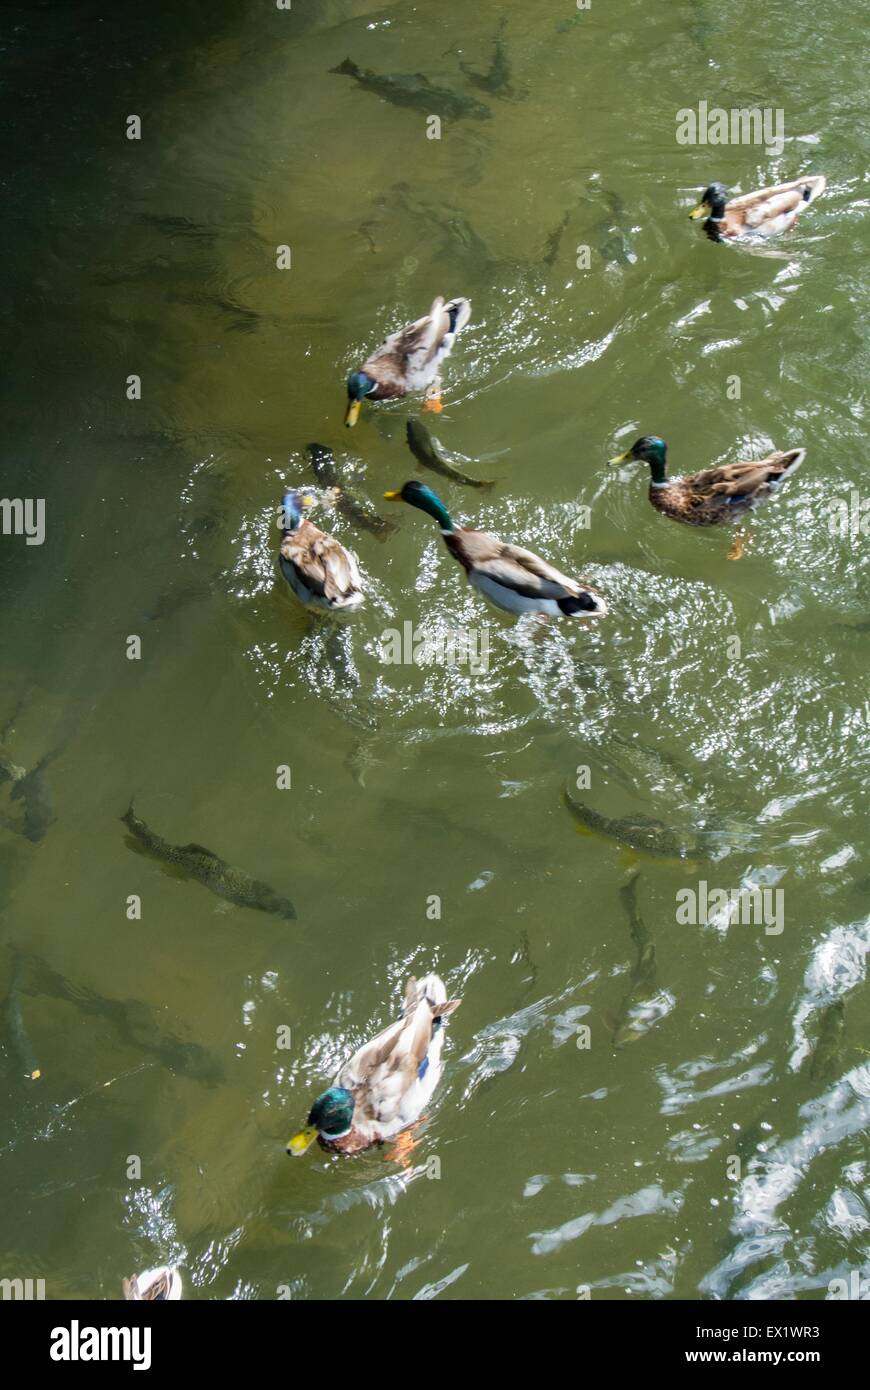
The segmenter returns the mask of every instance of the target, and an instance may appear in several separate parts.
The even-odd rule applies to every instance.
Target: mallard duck
[[[803,461],[806,451],[801,448],[774,452],[759,461],[729,464],[671,480],[667,479],[667,446],[664,440],[653,435],[640,438],[623,454],[608,461],[613,465],[636,461],[648,463],[650,468],[649,500],[654,508],[675,520],[694,526],[709,527],[733,522],[775,493],[783,482]]]
[[[713,241],[726,241],[777,236],[794,226],[801,210],[812,202],[826,187],[826,179],[822,174],[753,192],[726,202],[728,190],[719,182],[711,183],[701,195],[700,202],[688,215],[693,219],[705,218],[704,230]]]
[[[182,1296],[182,1281],[177,1269],[164,1266],[150,1269],[139,1275],[134,1274],[130,1279],[123,1279],[124,1298],[129,1301],[180,1301]]]
[[[408,481],[401,490],[384,493],[386,500],[401,500],[426,512],[438,522],[446,547],[466,571],[470,583],[498,608],[514,614],[534,612],[551,616],[604,616],[608,611],[604,598],[583,580],[576,580],[564,575],[531,551],[502,542],[492,535],[473,528],[455,526],[441,500],[430,488],[416,481]]]
[[[312,505],[314,499],[290,489],[284,496],[282,506],[283,535],[279,560],[281,570],[296,595],[303,604],[335,612],[355,610],[363,603],[362,582],[356,557],[333,537],[319,530],[303,513],[304,507]]]
[[[418,981],[413,976],[408,980],[402,1017],[357,1050],[339,1072],[332,1086],[318,1097],[310,1110],[306,1127],[289,1141],[286,1152],[296,1157],[304,1153],[316,1138],[326,1150],[350,1155],[385,1141],[395,1139],[420,1119],[442,1075],[443,1020],[459,1006],[461,999],[448,1000],[445,987],[438,975],[430,974]]]
[[[357,423],[363,399],[380,401],[404,397],[409,392],[424,391],[436,383],[441,365],[451,352],[457,336],[470,319],[470,302],[460,296],[447,302],[440,295],[433,303],[429,314],[389,335],[358,370],[350,373],[347,383],[348,405],[345,417],[346,426],[351,427]],[[436,394],[432,399],[435,408],[440,408],[440,401]]]

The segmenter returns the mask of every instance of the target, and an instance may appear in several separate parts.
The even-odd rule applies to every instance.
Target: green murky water
[[[5,997],[0,1155],[0,1274],[46,1278],[47,1296],[118,1297],[121,1275],[169,1259],[184,1265],[187,1297],[450,1297],[651,1298],[825,1297],[828,1281],[870,1260],[867,797],[867,537],[830,531],[830,499],[863,492],[867,366],[865,5],[792,4],[784,16],[738,2],[468,5],[295,0],[291,11],[246,3],[5,9],[3,495],[46,499],[46,544],[0,540],[5,753],[28,770],[48,754],[39,795],[54,821],[36,842],[22,836],[22,801],[0,786],[0,991]],[[488,495],[443,485],[452,511],[596,580],[612,611],[595,629],[514,624],[470,592],[426,517],[404,508],[385,544],[333,516],[370,582],[367,607],[339,628],[310,620],[276,578],[274,512],[284,482],[311,484],[304,445],[330,444],[347,476],[370,499],[414,476],[401,405],[368,412],[353,435],[343,431],[343,376],[389,328],[423,311],[437,292],[470,296],[474,315],[447,369],[438,438],[500,484]],[[282,1145],[345,1055],[395,1014],[406,974],[435,968],[465,1001],[449,1027],[446,1074],[410,1165],[285,1158]],[[802,471],[755,520],[746,558],[727,562],[728,537],[675,527],[647,506],[645,478],[604,463],[642,430],[665,436],[676,472],[800,443],[809,450]],[[824,170],[829,188],[791,237],[763,255],[712,247],[684,215],[711,177],[744,190]],[[170,841],[200,841],[295,900],[296,924],[235,908],[130,851],[119,819],[133,794],[142,816]],[[616,844],[577,834],[560,793],[588,765],[597,809],[715,833],[712,862],[624,861]],[[446,121],[440,142],[426,139],[424,113],[386,104],[330,70],[346,57],[383,72],[416,73],[486,103],[490,118]],[[785,149],[677,146],[674,113],[699,101],[783,108]],[[379,635],[403,623],[490,630],[490,670],[384,665]],[[727,889],[756,884],[782,893],[783,928],[677,922],[677,895],[704,882]],[[511,90],[476,87],[459,65],[486,75],[501,19]],[[837,998],[846,1012],[833,1054],[814,1067],[812,1046]],[[620,890],[638,870],[636,909],[654,955],[643,963]],[[24,1078],[23,1034],[42,1076]],[[142,895],[143,921],[126,919],[128,895]],[[142,141],[124,138],[129,114],[142,116]],[[293,790],[276,790],[275,769],[287,763]],[[292,270],[275,269],[279,245],[292,247]],[[142,400],[126,399],[128,375],[141,376]],[[126,660],[129,635],[142,638],[142,660]]]

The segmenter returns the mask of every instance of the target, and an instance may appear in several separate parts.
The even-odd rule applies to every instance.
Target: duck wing
[[[686,498],[698,507],[715,503],[758,500],[767,495],[792,471],[803,461],[805,451],[800,448],[786,451],[776,451],[759,461],[741,462],[703,471],[681,480],[679,485]]]
[[[451,346],[455,337],[469,321],[471,311],[469,301],[461,296],[446,302],[442,296],[438,296],[433,302],[428,314],[389,335],[370,357],[363,369],[375,379],[382,380],[380,373],[391,363],[410,364],[418,370],[434,360],[443,348]]]
[[[430,1046],[435,1020],[452,1012],[460,1001],[446,1001],[433,1004],[412,976],[407,983],[403,1016],[361,1047],[344,1066],[335,1081],[355,1094],[361,1118],[385,1127],[399,1117],[404,1096],[416,1082]]]
[[[390,334],[372,354],[362,369],[378,381],[382,379],[381,372],[392,363],[403,364],[411,357],[427,360],[433,356],[436,351],[443,324],[445,333],[449,328],[449,319],[444,312],[444,300],[439,295],[433,303],[430,313]]]
[[[748,230],[755,230],[770,222],[797,212],[822,192],[827,183],[823,175],[809,177],[778,186],[774,186],[739,197],[728,202],[726,206],[726,219],[730,225],[744,227]]]
[[[465,568],[486,575],[496,583],[527,597],[557,599],[578,596],[582,587],[578,581],[565,575],[533,552],[518,546],[504,543],[492,535],[472,529],[462,529],[444,537],[447,546]]]
[[[293,566],[310,592],[333,603],[346,599],[359,589],[359,574],[355,560],[334,537],[322,532],[306,519],[295,532],[285,535],[281,547],[281,556]]]

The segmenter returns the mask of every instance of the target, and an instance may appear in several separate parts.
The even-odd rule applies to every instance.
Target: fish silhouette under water
[[[294,921],[298,915],[290,899],[278,896],[269,885],[255,879],[242,870],[232,866],[208,849],[195,843],[179,846],[172,845],[150,829],[144,821],[136,815],[132,803],[121,819],[137,842],[155,859],[176,866],[218,895],[237,905],[255,909]]]
[[[341,480],[332,451],[328,446],[313,443],[306,445],[312,472],[323,487],[336,489],[335,503],[338,511],[351,523],[361,526],[382,540],[396,530],[396,522],[382,517],[368,501],[346,487]]]
[[[624,266],[634,265],[638,258],[624,228],[628,218],[622,200],[617,193],[603,191],[603,196],[607,206],[607,212],[596,228],[598,248],[606,264]]]
[[[508,99],[516,99],[517,95],[511,84],[512,71],[503,37],[506,21],[503,17],[493,41],[493,55],[489,68],[484,72],[478,72],[460,59],[459,66],[469,82],[485,92]]]
[[[640,876],[637,872],[628,883],[620,888],[619,896],[629,921],[631,938],[636,950],[636,958],[629,976],[630,987],[612,1024],[614,1049],[619,1050],[628,1043],[637,1041],[645,1035],[662,1014],[659,1001],[646,998],[648,987],[654,983],[656,972],[656,949],[637,907],[637,887]]]
[[[25,1025],[21,1001],[21,991],[22,963],[20,954],[15,951],[12,976],[9,990],[2,1009],[3,1034],[21,1075],[30,1080],[38,1080],[41,1075],[41,1070]]]
[[[333,73],[350,76],[364,89],[398,106],[403,106],[444,117],[486,119],[492,117],[489,108],[475,99],[432,84],[424,74],[379,74],[370,69],[363,69],[350,58],[346,58],[336,67],[329,70]]]
[[[87,1016],[103,1018],[115,1027],[124,1041],[153,1056],[169,1070],[208,1084],[215,1084],[224,1078],[224,1070],[219,1058],[200,1045],[186,1041],[160,1024],[154,1010],[141,1000],[108,998],[85,986],[76,984],[55,970],[42,958],[30,953],[19,953],[16,957],[13,985],[16,995],[43,996],[67,1001]],[[32,1051],[28,1044],[28,1054],[24,1054],[25,1066]]]
[[[55,820],[53,796],[45,769],[59,754],[59,749],[45,755],[33,769],[15,780],[9,797],[13,801],[21,801],[23,805],[23,819],[20,832],[32,843],[39,843],[45,836],[49,827]]]
[[[634,853],[655,858],[674,859],[705,859],[710,857],[710,852],[704,848],[701,840],[694,836],[681,837],[661,822],[639,815],[612,819],[595,811],[590,807],[573,799],[567,790],[563,788],[563,800],[582,833],[599,835],[613,840]]]
[[[845,1004],[842,998],[838,998],[826,1007],[822,1014],[818,1036],[813,1053],[809,1074],[813,1081],[828,1081],[834,1078],[843,1060],[843,1039],[845,1028]]]
[[[494,480],[474,479],[447,461],[436,447],[427,428],[417,417],[408,418],[406,429],[407,442],[412,453],[421,464],[457,483],[475,488],[488,489],[495,485]]]

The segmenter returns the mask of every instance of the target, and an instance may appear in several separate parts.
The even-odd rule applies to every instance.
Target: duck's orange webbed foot
[[[746,538],[745,534],[741,531],[736,534],[733,541],[726,558],[729,560],[738,560],[742,558],[744,554]]]
[[[443,409],[441,390],[441,376],[435,378],[426,392],[422,407],[422,411],[430,411],[436,413],[441,413]]]
[[[414,1132],[423,1124],[426,1117],[422,1118],[398,1135],[394,1143],[385,1155],[387,1161],[399,1163],[404,1169],[410,1166],[411,1156],[419,1141],[413,1137]]]

